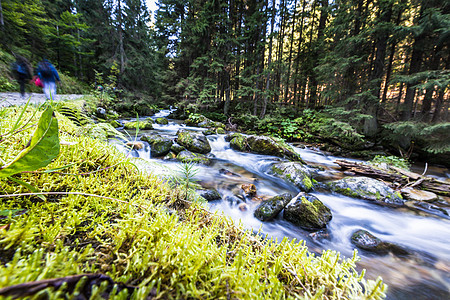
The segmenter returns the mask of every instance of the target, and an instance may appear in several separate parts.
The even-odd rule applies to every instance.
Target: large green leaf
[[[5,177],[26,171],[32,171],[47,166],[59,154],[60,148],[58,132],[58,122],[51,107],[48,107],[42,114],[38,122],[38,126],[29,143],[29,146],[20,152],[15,159],[0,168],[0,177]]]

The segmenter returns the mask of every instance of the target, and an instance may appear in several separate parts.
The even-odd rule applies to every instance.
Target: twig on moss
[[[26,196],[48,195],[79,195],[89,197],[94,197],[106,199],[116,201],[121,203],[130,204],[132,204],[130,202],[122,200],[115,198],[109,197],[93,194],[78,192],[36,192],[32,193],[24,193],[12,194],[0,195],[0,198],[8,198]]]

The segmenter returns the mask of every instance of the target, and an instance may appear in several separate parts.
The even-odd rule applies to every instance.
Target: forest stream
[[[223,133],[206,136],[212,149],[208,156],[213,160],[210,166],[196,165],[198,171],[195,179],[205,188],[217,190],[223,199],[208,202],[207,206],[210,211],[222,212],[245,227],[261,234],[281,240],[286,237],[290,239],[303,240],[311,251],[320,254],[323,249],[338,250],[344,257],[351,257],[355,247],[351,242],[352,233],[360,229],[367,230],[382,240],[396,244],[407,250],[411,254],[403,257],[392,254],[380,255],[357,249],[361,260],[358,264],[358,270],[367,269],[367,278],[373,279],[380,275],[388,285],[387,299],[450,299],[450,219],[447,215],[433,213],[404,206],[399,208],[378,205],[372,202],[323,191],[310,192],[331,209],[332,218],[325,231],[318,234],[306,231],[283,219],[281,213],[274,221],[262,222],[254,217],[254,212],[260,202],[250,200],[239,206],[237,195],[242,184],[254,184],[257,190],[257,195],[263,198],[288,193],[294,196],[300,192],[298,188],[268,173],[271,164],[284,160],[277,157],[241,152],[231,149]],[[320,181],[334,180],[344,177],[343,173],[333,161],[344,158],[331,156],[314,149],[294,146],[296,151],[308,165],[320,166]],[[142,164],[141,168],[149,168],[150,172],[164,176],[180,170],[180,162],[150,157],[150,145],[144,141],[144,148],[131,151],[116,140],[110,140],[119,150],[152,163]],[[168,125],[153,124],[154,130],[139,130],[138,138],[144,134],[156,133],[174,139],[179,129],[202,132],[204,128],[190,127],[177,120],[170,120]],[[433,174],[445,181],[450,175],[447,169]],[[154,119],[169,116],[169,110],[163,110],[150,118]],[[430,167],[427,174],[434,172]],[[134,131],[127,131],[133,137]]]

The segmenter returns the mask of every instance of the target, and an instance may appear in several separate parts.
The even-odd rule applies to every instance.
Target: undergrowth
[[[48,279],[88,273],[104,274],[112,278],[112,283],[105,282],[91,285],[88,292],[83,292],[84,282],[80,279],[74,287],[67,282],[53,289],[48,287],[33,296],[50,299],[73,298],[81,294],[92,299],[100,299],[102,294],[112,299],[143,299],[147,297],[159,299],[352,299],[358,298],[383,299],[386,286],[380,278],[375,281],[364,279],[364,274],[355,272],[356,252],[352,258],[341,258],[338,252],[328,250],[317,256],[309,252],[302,242],[284,239],[280,242],[261,238],[243,229],[224,216],[208,212],[200,203],[187,201],[185,197],[186,193],[151,175],[138,170],[131,159],[127,158],[105,142],[91,138],[66,117],[57,113],[60,137],[63,141],[59,156],[43,170],[19,173],[13,176],[33,186],[46,196],[45,200],[32,193],[25,187],[5,178],[0,178],[0,212],[7,212],[0,220],[0,294],[6,287]],[[33,130],[31,125],[0,143],[2,165],[25,147]],[[0,118],[0,135],[4,134],[13,125],[20,109],[14,107],[1,110]],[[31,118],[34,109],[30,107],[24,117]],[[28,124],[35,125],[40,112]]]

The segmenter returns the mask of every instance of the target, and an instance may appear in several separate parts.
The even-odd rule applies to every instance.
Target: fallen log
[[[405,187],[412,186],[421,189],[436,193],[436,194],[444,196],[450,196],[450,183],[438,180],[434,178],[425,176],[395,167],[389,167],[389,171],[377,169],[369,165],[361,163],[352,162],[344,160],[338,160],[334,162],[339,165],[343,170],[347,170],[356,174],[377,179],[380,179],[389,183],[394,189],[399,190]]]

